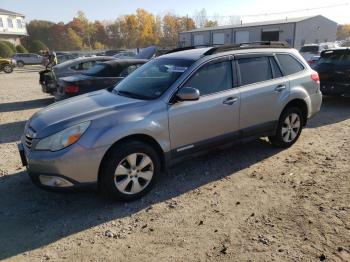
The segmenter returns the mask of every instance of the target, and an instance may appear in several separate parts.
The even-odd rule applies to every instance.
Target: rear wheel
[[[12,73],[13,71],[13,67],[10,65],[5,65],[3,68],[4,72],[7,73]]]
[[[284,148],[289,147],[295,143],[299,137],[301,133],[303,124],[303,117],[302,112],[299,108],[295,107],[292,107],[285,109],[280,118],[277,128],[275,136],[270,136],[269,141],[275,146]]]
[[[134,141],[136,142],[129,142],[118,145],[106,158],[102,164],[100,182],[101,189],[110,197],[125,200],[134,200],[144,195],[151,189],[160,173],[161,162],[157,153],[152,147],[144,143]]]
[[[23,61],[17,61],[17,65],[19,68],[23,68],[25,64],[24,63]]]

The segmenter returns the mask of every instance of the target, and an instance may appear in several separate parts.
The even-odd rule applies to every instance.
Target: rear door
[[[273,130],[281,112],[281,102],[289,93],[289,81],[283,76],[274,56],[272,55],[248,55],[236,56],[237,60],[236,60],[239,76],[239,80],[241,96],[240,127],[244,136],[254,135],[256,133],[268,132]]]

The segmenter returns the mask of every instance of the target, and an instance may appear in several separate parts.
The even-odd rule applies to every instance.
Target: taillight
[[[312,65],[316,63],[316,60],[311,60],[307,61],[309,65]]]
[[[74,85],[69,85],[65,87],[64,88],[65,93],[69,93],[71,94],[78,93],[79,91],[79,87]]]
[[[319,84],[320,82],[319,74],[317,72],[313,71],[311,75],[311,79]]]

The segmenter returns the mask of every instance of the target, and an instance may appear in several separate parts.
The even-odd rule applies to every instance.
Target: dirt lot
[[[26,120],[36,111],[53,101],[50,97],[42,93],[38,84],[38,74],[33,69],[18,71],[10,75],[0,74],[0,259],[15,261],[27,260],[34,261],[50,260],[55,261],[208,261],[350,261],[350,99],[325,98],[321,112],[310,122],[297,143],[289,150],[279,150],[272,147],[263,139],[232,147],[223,151],[212,153],[192,161],[185,162],[162,177],[159,184],[143,199],[130,203],[112,202],[91,191],[62,194],[44,191],[33,186],[20,163],[16,146]]]

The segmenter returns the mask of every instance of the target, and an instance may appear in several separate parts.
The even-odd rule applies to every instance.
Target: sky
[[[219,18],[222,24],[228,24],[230,20],[229,16],[241,16],[243,23],[248,22],[262,21],[278,19],[284,19],[287,17],[298,17],[316,15],[320,14],[340,24],[350,23],[350,0],[335,0],[331,1],[327,0],[268,0],[263,1],[251,0],[185,0],[160,0],[156,1],[148,0],[64,0],[20,0],[12,1],[0,0],[0,8],[22,13],[26,16],[26,22],[34,19],[43,20],[47,20],[55,22],[69,22],[76,14],[78,10],[83,11],[90,20],[106,20],[110,21],[115,19],[120,15],[130,14],[135,12],[137,8],[143,8],[152,13],[158,15],[162,15],[168,12],[172,12],[178,15],[188,15],[191,17],[198,11],[205,7],[209,18]]]

